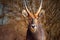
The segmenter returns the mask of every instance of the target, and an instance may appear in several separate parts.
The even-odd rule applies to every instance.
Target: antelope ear
[[[45,18],[46,20],[45,14],[45,10],[41,10],[41,11],[38,17],[39,17],[39,21],[40,19],[42,23],[45,23],[46,22]]]
[[[25,17],[29,16],[27,15],[29,14],[25,11],[27,10],[22,10],[22,15]]]

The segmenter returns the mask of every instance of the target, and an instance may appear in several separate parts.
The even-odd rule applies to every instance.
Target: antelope
[[[40,6],[35,14],[34,14],[31,12],[30,11],[27,6],[25,2],[24,5],[25,3],[25,8],[27,12],[31,18],[32,20],[29,22],[28,27],[27,33],[26,40],[46,40],[46,36],[45,31],[41,23],[39,25],[38,18],[39,18],[38,15],[42,13],[40,12],[42,12],[44,16],[44,11],[42,9],[42,1],[44,0],[41,0]]]

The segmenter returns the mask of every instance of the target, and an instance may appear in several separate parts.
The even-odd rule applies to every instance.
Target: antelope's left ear
[[[41,22],[45,23],[46,22],[45,18],[46,20],[45,12],[46,11],[42,9],[39,15],[38,16],[41,21]]]
[[[25,11],[27,10],[22,10],[22,15],[25,17],[29,16],[27,15],[29,14]]]
[[[45,10],[42,9],[39,15],[39,17],[41,17],[45,15]]]

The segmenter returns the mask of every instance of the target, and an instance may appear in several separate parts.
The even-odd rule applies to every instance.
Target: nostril
[[[36,27],[34,26],[36,25],[32,24],[32,28]]]
[[[36,32],[37,30],[37,28],[35,24],[32,24],[31,26],[31,30],[30,28],[31,32]]]
[[[33,29],[35,26],[32,26]]]

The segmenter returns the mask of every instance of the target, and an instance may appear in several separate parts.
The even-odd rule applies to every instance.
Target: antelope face
[[[42,13],[43,13],[43,16],[45,12],[43,11],[45,10],[41,10],[42,6],[42,1],[44,0],[41,0],[40,6],[36,13],[34,14],[31,12],[29,10],[27,6],[25,0],[24,2],[26,10],[23,10],[23,16],[25,16],[26,17],[29,13],[29,15],[31,18],[31,20],[28,27],[31,32],[36,32],[38,27],[38,17],[39,19],[38,15]]]
[[[27,18],[31,21],[27,21],[29,22],[28,29],[33,33],[35,33],[37,31],[38,25],[38,17],[32,14],[29,16],[31,18]],[[23,14],[21,14],[25,17],[29,14],[25,14],[27,13],[26,10],[23,10]],[[32,15],[33,16],[31,16],[31,15]]]
[[[29,25],[28,24],[27,37],[26,40],[45,40],[45,32],[43,28],[42,25],[41,25],[42,23],[39,24],[38,19],[39,17],[38,15],[40,15],[41,18],[42,16],[45,17],[45,14],[44,13],[46,12],[40,8],[42,8],[42,2],[43,0],[41,0],[40,6],[36,13],[33,14],[32,12],[30,12],[26,4],[26,1],[24,0],[25,8],[26,8],[26,10],[23,10],[23,13],[22,14],[23,14],[23,16],[25,16],[26,18],[27,14],[30,14],[28,15],[28,19],[30,19],[30,21],[28,21],[29,22]],[[41,14],[43,14],[41,15]],[[26,15],[26,16],[25,15]],[[41,20],[40,21],[41,21]]]
[[[37,19],[32,19],[31,23],[29,25],[29,29],[32,33],[36,32],[38,27],[36,26],[38,26]]]

